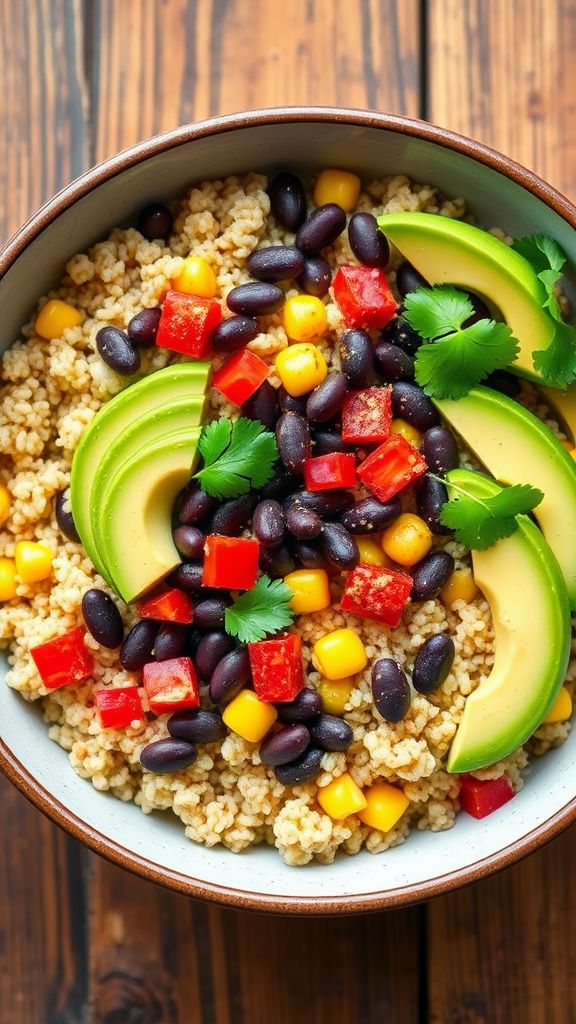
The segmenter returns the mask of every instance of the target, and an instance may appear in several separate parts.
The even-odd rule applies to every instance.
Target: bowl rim
[[[423,882],[362,894],[322,897],[273,895],[232,888],[195,878],[162,866],[135,853],[91,826],[53,797],[49,790],[40,785],[0,738],[0,770],[32,804],[71,836],[110,861],[146,879],[183,894],[235,908],[283,914],[305,914],[320,915],[367,912],[403,907],[447,893],[505,868],[541,847],[561,833],[576,819],[576,796],[545,821],[501,850],[463,868],[437,875]],[[266,108],[228,114],[181,126],[140,142],[93,166],[61,190],[22,225],[0,250],[0,280],[25,250],[53,221],[94,188],[147,159],[195,140],[244,128],[296,122],[324,122],[381,129],[427,141],[464,155],[504,175],[538,198],[576,229],[576,206],[558,190],[517,162],[480,142],[422,120],[354,108],[296,106]]]

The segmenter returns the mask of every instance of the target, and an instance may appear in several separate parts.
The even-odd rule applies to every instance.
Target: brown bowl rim
[[[546,821],[500,851],[456,871],[440,874],[421,883],[368,893],[326,897],[307,897],[272,895],[231,888],[197,879],[161,866],[137,854],[101,833],[70,811],[38,783],[0,739],[0,769],[28,800],[71,836],[110,861],[141,877],[183,894],[235,908],[283,914],[308,914],[317,915],[366,912],[403,907],[447,893],[505,868],[544,845],[570,825],[576,816],[576,796]],[[179,127],[141,142],[92,167],[50,199],[10,238],[0,251],[0,279],[35,238],[62,213],[97,186],[146,159],[193,140],[247,127],[296,122],[327,122],[378,128],[425,140],[465,155],[502,174],[536,196],[576,229],[576,207],[560,192],[531,171],[490,147],[442,127],[426,122],[401,116],[356,109],[306,106],[272,108],[234,113]]]

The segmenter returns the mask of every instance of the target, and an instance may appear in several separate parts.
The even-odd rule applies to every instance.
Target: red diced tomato
[[[333,281],[334,296],[348,327],[374,328],[383,329],[396,313],[397,303],[390,288],[386,275],[382,270],[363,266],[342,266],[337,272]]]
[[[222,319],[222,311],[219,303],[214,299],[209,299],[169,289],[163,304],[156,340],[157,346],[197,358],[203,358],[209,349],[212,333]]]
[[[208,535],[206,539],[204,549],[205,555],[203,569],[203,585],[207,587],[248,590],[254,587],[258,573],[259,543],[255,538],[236,538],[218,535]]]
[[[391,628],[396,628],[399,624],[404,610],[408,602],[413,585],[412,577],[404,573],[376,565],[361,563],[348,574],[340,602],[342,610],[359,617],[380,622]]]
[[[310,491],[321,491],[335,489],[355,487],[358,483],[356,467],[356,456],[351,453],[330,453],[306,460],[304,467],[305,486]]]
[[[475,818],[480,819],[485,817],[505,804],[516,795],[508,777],[504,775],[497,779],[479,780],[470,775],[466,774],[460,776],[461,788],[459,798],[462,809]]]
[[[304,687],[304,674],[300,635],[288,634],[283,636],[258,642],[249,643],[248,647],[254,688],[259,699],[264,702],[291,702]]]
[[[94,699],[101,723],[103,728],[122,728],[142,722],[145,717],[138,686],[128,686],[124,687],[101,689],[94,692]]]
[[[212,385],[219,391],[233,404],[240,405],[247,401],[268,377],[269,367],[261,358],[246,347],[230,357],[214,375]]]
[[[157,714],[174,711],[184,708],[199,707],[199,685],[192,659],[185,657],[181,657],[158,662],[151,662],[144,665],[143,672],[143,682],[151,710]]]
[[[358,468],[358,475],[367,488],[379,499],[385,502],[416,481],[427,471],[427,464],[416,448],[407,441],[399,434],[393,434],[363,461]]]
[[[390,435],[390,428],[392,420],[392,392],[390,388],[384,387],[371,387],[351,392],[345,397],[342,409],[342,439],[348,443],[368,444],[382,442]]]
[[[81,682],[92,674],[94,666],[93,658],[87,649],[84,642],[85,630],[81,627],[77,627],[64,634],[44,643],[31,648],[31,654],[45,687],[49,689],[55,689]]]
[[[188,594],[176,588],[169,588],[154,597],[149,598],[140,606],[139,611],[140,618],[144,618],[186,624],[192,624],[194,617],[194,603]]]

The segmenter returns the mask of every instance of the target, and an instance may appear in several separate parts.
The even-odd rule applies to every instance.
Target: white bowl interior
[[[115,175],[67,210],[26,249],[0,283],[0,306],[4,348],[16,338],[40,294],[56,283],[69,256],[103,237],[113,225],[129,223],[145,201],[175,196],[193,182],[254,170],[268,170],[290,167],[317,168],[333,165],[351,168],[370,178],[398,172],[440,187],[447,196],[463,195],[484,227],[499,225],[514,235],[542,232],[555,236],[576,265],[576,236],[569,224],[537,198],[496,171],[434,143],[379,129],[356,125],[296,122],[287,124],[248,127],[188,142]],[[435,877],[465,869],[515,843],[562,809],[576,794],[576,736],[574,732],[562,747],[535,761],[526,787],[512,802],[480,823],[462,813],[453,829],[445,833],[415,832],[406,844],[381,856],[338,857],[332,866],[286,867],[276,851],[258,847],[238,857],[221,848],[207,849],[186,841],[181,824],[169,813],[144,816],[138,808],[97,792],[70,769],[65,752],[50,741],[40,713],[0,682],[0,739],[53,799],[102,836],[164,869],[220,886],[271,896],[326,898],[365,894],[424,884]]]

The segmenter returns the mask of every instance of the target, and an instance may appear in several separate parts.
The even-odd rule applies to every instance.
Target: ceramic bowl
[[[512,235],[544,233],[555,237],[576,265],[576,208],[553,188],[515,163],[477,143],[422,122],[359,111],[310,108],[260,111],[223,117],[179,129],[144,142],[88,171],[43,207],[0,252],[0,302],[3,347],[10,344],[29,317],[38,297],[58,281],[68,257],[102,238],[112,226],[133,223],[137,212],[148,201],[175,197],[194,181],[259,170],[290,168],[308,171],[328,166],[348,167],[367,178],[400,173],[436,185],[448,196],[463,196],[481,225],[500,225]],[[178,891],[233,906],[290,913],[334,913],[398,907],[442,893],[508,865],[559,833],[576,815],[576,733],[561,747],[534,761],[526,786],[513,801],[480,823],[462,813],[452,830],[440,833],[414,832],[404,845],[380,855],[339,856],[331,866],[286,867],[275,850],[259,847],[239,855],[195,845],[185,839],[182,825],[168,814],[143,815],[137,807],[97,792],[70,769],[65,752],[49,740],[40,712],[0,682],[0,768],[34,804],[77,839],[118,864]]]

